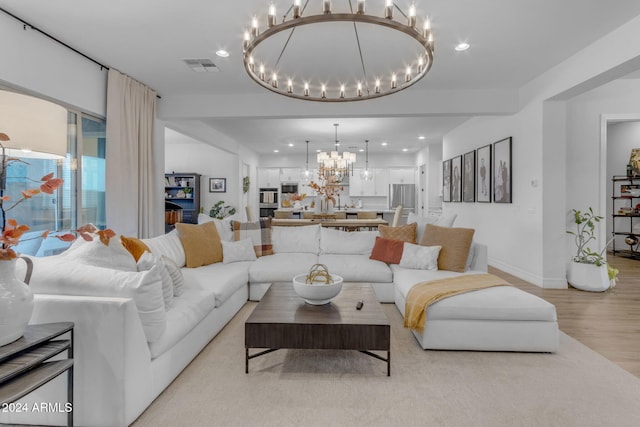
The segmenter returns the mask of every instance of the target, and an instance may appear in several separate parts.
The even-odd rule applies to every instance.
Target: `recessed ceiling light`
[[[365,150],[361,148],[357,151],[362,152],[366,151]]]
[[[424,140],[425,138],[425,136],[421,135],[419,136],[418,137],[419,140]]]
[[[225,58],[229,57],[229,52],[223,49],[220,49],[216,51],[216,55],[220,57]]]
[[[288,146],[290,147],[294,147],[294,144],[293,143],[289,143]]]
[[[408,150],[408,148],[403,148],[402,150],[403,152],[407,152]]]
[[[272,151],[275,153],[278,153],[280,151],[276,149]]]
[[[382,146],[386,146],[389,144],[386,142],[382,142],[381,144]]]
[[[458,51],[464,51],[470,48],[470,46],[468,43],[464,42],[462,42],[455,46],[455,50]]]
[[[316,149],[316,153],[320,153],[322,151],[320,149]]]

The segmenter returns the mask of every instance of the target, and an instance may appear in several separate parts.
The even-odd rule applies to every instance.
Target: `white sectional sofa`
[[[316,225],[301,227],[274,227],[272,231],[273,254],[250,261],[212,264],[196,268],[185,268],[185,252],[176,232],[143,240],[155,255],[179,268],[184,283],[181,295],[164,304],[161,313],[143,305],[150,300],[162,302],[162,278],[155,266],[148,271],[114,271],[103,267],[80,265],[65,254],[36,259],[31,285],[36,295],[32,323],[75,321],[75,391],[74,416],[77,425],[124,426],[133,422],[226,324],[248,300],[260,300],[272,282],[291,280],[294,275],[307,272],[314,263],[324,263],[332,273],[343,276],[346,282],[371,282],[380,302],[395,303],[402,314],[407,293],[415,283],[445,276],[487,271],[487,247],[473,242],[466,273],[414,270],[369,259],[378,232],[341,232]],[[551,351],[557,350],[557,326],[554,307],[534,296],[514,288],[496,289],[492,288],[452,297],[430,307],[425,335],[415,334],[423,348],[486,350]],[[65,413],[4,414],[0,415],[0,423],[65,425]],[[30,395],[24,401],[31,405],[35,402],[64,402],[65,378],[60,377]],[[215,221],[222,239],[233,240],[227,222]],[[134,280],[133,290],[123,290],[120,283]]]

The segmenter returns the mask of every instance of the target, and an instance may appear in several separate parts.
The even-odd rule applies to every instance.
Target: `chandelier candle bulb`
[[[244,31],[243,44],[243,50],[247,51],[246,50],[249,44],[251,38],[250,34],[251,33],[247,30]]]
[[[288,79],[287,91],[288,93],[292,93],[293,91],[293,83],[291,79]]]
[[[258,36],[259,34],[258,20],[256,16],[255,16],[252,18],[251,33],[254,38]]]
[[[365,12],[365,0],[358,0],[357,3],[357,13],[360,14],[364,14]]]
[[[375,88],[375,93],[380,93],[380,79],[378,78],[376,79]]]
[[[249,59],[249,67],[252,72],[256,71],[255,70],[255,62],[253,56],[250,56]]]
[[[293,18],[296,19],[301,17],[301,0],[294,0],[293,11]]]
[[[278,88],[278,84],[277,75],[278,74],[274,73],[272,75],[272,85],[274,88]]]
[[[391,79],[391,89],[396,89],[397,87],[397,77],[395,73],[393,73]]]
[[[424,65],[424,59],[421,57],[419,57],[418,62],[418,73],[421,73],[423,71]]]
[[[423,36],[426,38],[429,38],[431,31],[431,23],[429,18],[427,17],[424,22],[423,32]]]
[[[412,3],[409,9],[408,23],[408,27],[415,28],[416,24],[416,9],[415,4]]]
[[[306,83],[304,85],[304,96],[309,96],[309,85],[310,84]]]
[[[386,0],[385,3],[385,18],[388,19],[393,19],[393,6],[394,8],[393,0]]]
[[[326,14],[330,14],[331,12],[331,1],[329,0],[323,0],[323,13]]]
[[[272,2],[269,7],[268,18],[268,27],[270,28],[276,24],[276,9],[274,3]]]
[[[326,98],[326,86],[323,84],[321,88],[321,96],[322,98]]]
[[[362,84],[360,83],[357,84],[357,89],[356,93],[358,97],[361,97],[362,95]]]
[[[345,86],[343,85],[341,85],[340,90],[340,98],[344,98],[345,94]]]
[[[265,79],[265,70],[264,65],[260,65],[259,70],[259,76],[260,80],[264,81]]]
[[[411,81],[412,77],[412,72],[411,67],[407,67],[406,72],[405,78],[405,82],[407,82]]]

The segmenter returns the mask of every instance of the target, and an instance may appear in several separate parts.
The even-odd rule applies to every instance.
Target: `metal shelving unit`
[[[633,196],[627,191],[623,193],[623,189],[640,188],[640,177],[618,176],[612,176],[612,235],[614,238],[612,242],[612,254],[624,256],[636,259],[640,259],[640,233],[634,231],[634,224],[640,224],[640,209],[635,209],[636,206],[640,204],[640,197]],[[626,236],[625,243],[628,247],[624,249],[616,249],[616,236]],[[621,212],[626,209],[624,213]]]

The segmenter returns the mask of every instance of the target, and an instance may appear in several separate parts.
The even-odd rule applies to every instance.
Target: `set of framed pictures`
[[[443,162],[443,202],[481,202],[512,203],[512,159],[511,152],[512,138],[509,137],[487,145]]]

